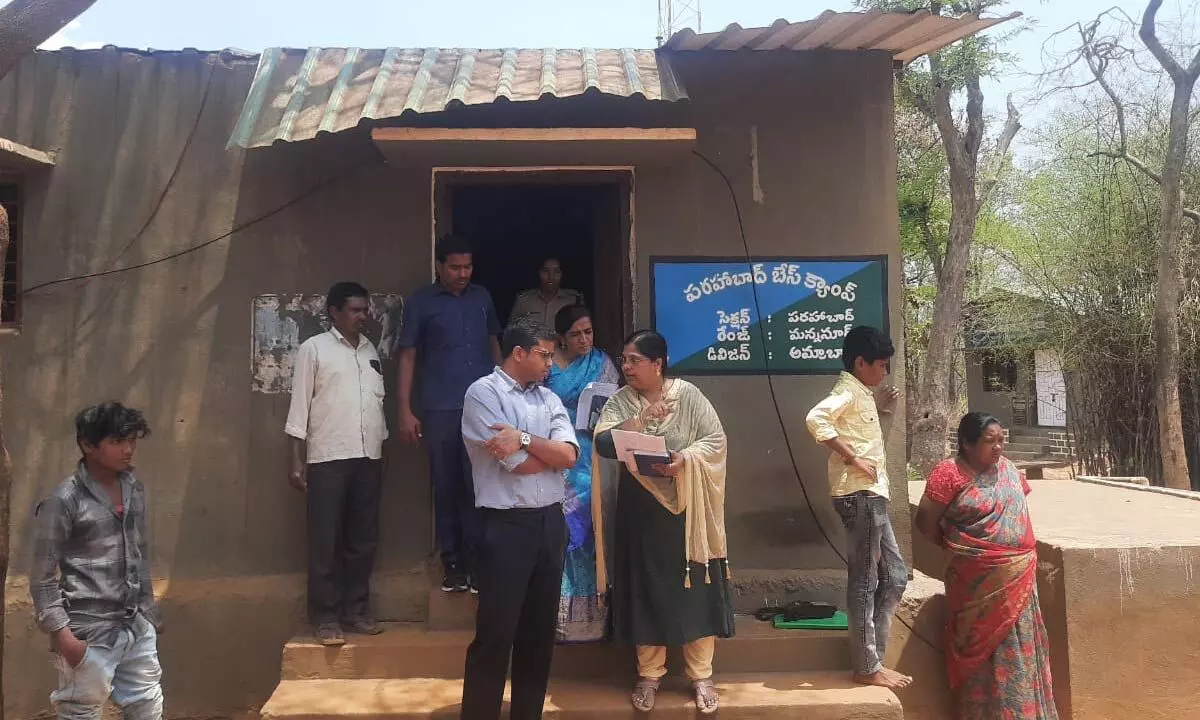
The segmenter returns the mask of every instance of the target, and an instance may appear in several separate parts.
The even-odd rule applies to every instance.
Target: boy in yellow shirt
[[[906,687],[912,679],[882,665],[892,619],[906,586],[908,573],[888,516],[889,481],[887,476],[883,436],[875,390],[880,388],[890,369],[890,361],[895,353],[893,342],[875,327],[859,326],[851,329],[844,341],[842,360],[845,368],[830,394],[807,414],[806,425],[813,437],[832,451],[828,467],[832,501],[846,528],[848,577],[847,608],[855,682],[894,688]],[[883,394],[884,412],[891,412],[899,392],[890,386]]]

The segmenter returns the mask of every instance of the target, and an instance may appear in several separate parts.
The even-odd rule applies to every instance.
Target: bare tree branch
[[[1116,150],[1101,150],[1091,153],[1088,157],[1107,157],[1124,161],[1160,186],[1164,183],[1161,174],[1153,170],[1146,161],[1132,154],[1128,147],[1127,117],[1125,104],[1106,77],[1106,70],[1112,60],[1130,53],[1113,41],[1096,39],[1096,34],[1101,18],[1085,26],[1078,26],[1082,41],[1081,54],[1097,83],[1108,97],[1114,109],[1118,132],[1118,146]],[[1183,72],[1173,57],[1163,47],[1154,30],[1154,17],[1163,0],[1152,0],[1147,9],[1139,35],[1163,65],[1164,69],[1175,79],[1178,75],[1165,63],[1171,63],[1179,73]],[[1200,224],[1200,211],[1184,207],[1182,215]],[[1154,45],[1163,52],[1162,58],[1154,49]],[[1185,75],[1183,81],[1194,84],[1195,78],[1189,81]],[[1200,51],[1195,64],[1200,63]]]
[[[13,0],[0,8],[0,78],[7,74],[23,56],[30,53],[94,4],[97,0]]]
[[[1146,8],[1139,31],[1139,36],[1164,69],[1177,84],[1182,83],[1194,85],[1200,76],[1200,49],[1186,70],[1182,67],[1178,61],[1163,45],[1157,35],[1155,28],[1156,16],[1164,0],[1151,0]]]
[[[933,95],[931,106],[931,117],[938,127],[948,158],[951,170],[964,167],[967,162],[963,137],[955,123],[951,102],[952,88],[945,76],[945,72],[940,58],[935,53],[929,57]]]
[[[912,90],[905,78],[903,69],[896,69],[895,74],[896,84],[904,100],[914,107],[931,121],[936,120],[934,111],[928,100],[924,97]]]
[[[978,191],[978,203],[981,208],[989,199],[1004,172],[1011,164],[1010,150],[1012,142],[1022,126],[1020,120],[1020,114],[1016,107],[1010,94],[1007,98],[1007,120],[997,142],[996,155],[993,168]]]
[[[1088,157],[1107,157],[1125,161],[1155,183],[1161,184],[1162,180],[1161,175],[1154,171],[1142,160],[1124,151],[1098,150],[1088,154]]]
[[[983,107],[984,99],[980,84],[980,78],[973,72],[968,78],[966,83],[967,93],[966,115],[967,123],[967,129],[963,141],[967,153],[972,156],[976,155],[981,147],[984,135],[985,127]]]

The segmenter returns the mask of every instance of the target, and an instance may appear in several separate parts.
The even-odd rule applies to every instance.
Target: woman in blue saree
[[[578,461],[567,473],[566,499],[563,508],[569,534],[559,611],[557,638],[558,643],[594,642],[604,639],[607,628],[607,606],[596,586],[596,555],[592,522],[592,430],[576,430],[579,446]],[[574,424],[577,417],[577,407],[582,393],[593,383],[618,383],[619,374],[611,359],[602,351],[594,347],[593,327],[589,310],[577,305],[562,309],[555,317],[555,329],[561,339],[546,384],[563,402]]]

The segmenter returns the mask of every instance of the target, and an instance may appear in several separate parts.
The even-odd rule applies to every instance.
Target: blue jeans
[[[847,607],[852,665],[856,674],[869,675],[882,670],[892,619],[907,584],[907,568],[899,549],[888,514],[888,499],[866,492],[833,498],[833,504],[846,529],[848,574],[847,593]]]
[[[56,658],[59,672],[59,687],[50,695],[60,720],[100,720],[104,703],[110,698],[121,709],[124,720],[161,720],[163,712],[163,696],[161,686],[161,669],[157,653],[157,635],[153,625],[142,616],[138,616],[132,626],[105,635],[105,640],[90,643],[81,662],[72,669],[61,656]]]

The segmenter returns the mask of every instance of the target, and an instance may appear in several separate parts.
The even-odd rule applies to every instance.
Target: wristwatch
[[[527,451],[531,444],[532,440],[532,436],[527,432],[521,432],[520,437],[520,448]]]

